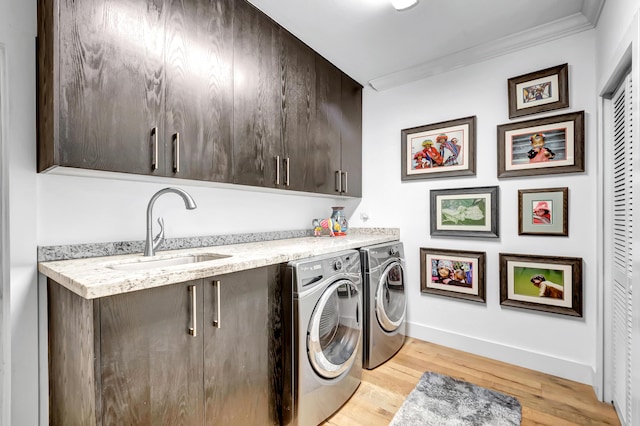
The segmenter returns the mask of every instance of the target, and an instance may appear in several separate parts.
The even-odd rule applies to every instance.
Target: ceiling
[[[403,11],[396,11],[387,0],[247,0],[253,4],[357,81],[378,90],[383,90],[544,42],[594,28],[605,0],[420,0],[417,5]]]

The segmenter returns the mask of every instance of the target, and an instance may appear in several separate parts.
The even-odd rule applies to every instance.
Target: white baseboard
[[[499,343],[487,341],[419,324],[407,322],[406,335],[410,337],[471,353],[526,368],[542,372],[566,379],[594,386],[594,370],[592,366],[544,354],[509,346]]]

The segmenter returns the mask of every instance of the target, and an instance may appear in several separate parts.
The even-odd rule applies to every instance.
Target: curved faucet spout
[[[146,241],[145,245],[144,256],[153,256],[155,251],[164,239],[164,221],[160,217],[158,221],[161,229],[157,236],[153,238],[152,226],[153,206],[156,200],[162,195],[168,193],[174,193],[182,197],[185,204],[186,209],[191,210],[195,209],[197,207],[195,202],[191,196],[185,191],[178,188],[168,187],[159,191],[152,196],[148,204],[146,215]]]

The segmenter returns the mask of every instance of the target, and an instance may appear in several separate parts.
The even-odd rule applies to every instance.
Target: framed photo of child
[[[580,172],[584,172],[584,110],[550,117],[500,125],[497,126],[498,153],[498,178],[539,175]]]
[[[401,181],[410,180],[471,175],[475,175],[476,116],[462,118],[405,129],[401,130]]]
[[[568,187],[561,188],[531,189],[518,191],[518,235],[568,236]]]
[[[483,252],[420,248],[421,286],[421,292],[462,299],[486,304],[485,275],[485,262],[486,254]]]
[[[579,317],[583,315],[582,266],[582,258],[572,257],[557,257],[500,253],[499,257],[500,271],[500,305]]]
[[[527,115],[569,107],[568,68],[567,63],[530,73],[508,79],[509,119]]]

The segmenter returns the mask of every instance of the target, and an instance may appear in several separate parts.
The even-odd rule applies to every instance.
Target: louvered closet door
[[[614,125],[613,206],[613,263],[613,293],[612,302],[613,328],[612,332],[613,378],[613,402],[623,425],[632,425],[631,377],[632,286],[632,235],[633,231],[632,216],[634,200],[632,190],[632,163],[633,139],[631,123],[631,79],[628,75],[613,97],[614,113],[613,121]]]

